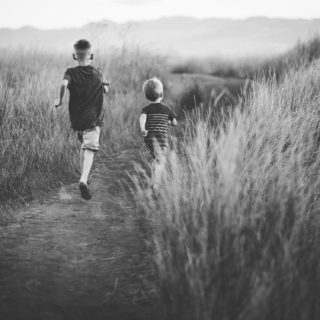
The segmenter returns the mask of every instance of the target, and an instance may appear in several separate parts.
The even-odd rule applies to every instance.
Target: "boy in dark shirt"
[[[161,103],[163,96],[163,86],[160,80],[156,78],[153,78],[146,81],[143,86],[143,90],[146,97],[149,100],[150,104],[142,109],[140,117],[140,123],[141,133],[144,137],[144,141],[152,156],[153,160],[151,170],[152,186],[155,190],[159,187],[163,170],[165,166],[166,158],[168,147],[168,137],[167,133],[169,124],[176,126],[177,124],[176,115],[170,107]]]
[[[104,111],[103,104],[103,94],[108,92],[108,84],[103,81],[103,76],[99,69],[90,65],[93,58],[93,52],[91,43],[84,39],[75,42],[73,58],[77,61],[78,65],[72,68],[68,68],[65,72],[60,88],[60,96],[55,102],[55,107],[61,106],[65,95],[66,88],[68,88],[70,93],[69,104],[69,116],[72,128],[78,132],[78,137],[81,143],[80,158],[80,165],[81,175],[79,185],[82,198],[86,200],[92,199],[88,186],[88,178],[93,162],[94,152],[99,151],[99,146],[100,128],[103,124]]]

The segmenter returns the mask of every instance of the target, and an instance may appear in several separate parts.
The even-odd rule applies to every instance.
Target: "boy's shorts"
[[[153,132],[148,132],[148,134],[144,139],[145,144],[151,155],[154,160],[159,161],[164,161],[167,155],[168,151],[168,139],[166,134],[159,133]]]
[[[99,126],[98,126],[97,126],[90,129],[81,131],[78,131],[78,138],[81,143],[81,149],[85,150],[86,149],[96,152],[99,151],[100,128]]]

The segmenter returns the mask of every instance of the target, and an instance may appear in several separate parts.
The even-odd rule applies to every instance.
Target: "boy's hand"
[[[54,106],[57,108],[61,106],[62,104],[60,100],[61,99],[55,99],[54,102]]]
[[[178,125],[177,124],[177,122],[176,118],[173,118],[172,122],[171,120],[171,125],[174,126]]]
[[[103,84],[103,90],[104,94],[107,94],[109,92],[109,88],[108,88],[110,84],[108,81],[103,81],[102,86]]]
[[[108,86],[105,85],[103,86],[104,94],[106,94],[110,91],[109,90]]]
[[[146,137],[148,133],[148,131],[146,130],[142,130],[141,133],[143,137]]]

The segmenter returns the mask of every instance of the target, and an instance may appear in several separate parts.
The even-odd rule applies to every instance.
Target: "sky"
[[[0,0],[0,27],[16,28],[27,25],[45,29],[72,27],[80,27],[87,23],[99,21],[106,19],[121,22],[140,20],[151,20],[163,17],[174,16],[187,16],[199,18],[219,17],[228,18],[245,18],[253,16],[279,17],[286,18],[320,18],[320,0],[314,0],[198,0],[88,0]]]

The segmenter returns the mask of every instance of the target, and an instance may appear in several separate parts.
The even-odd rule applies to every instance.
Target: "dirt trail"
[[[59,319],[63,320],[128,319],[156,319],[159,312],[153,291],[150,258],[144,242],[146,227],[142,217],[137,214],[133,205],[121,190],[120,179],[126,179],[125,170],[129,169],[130,161],[138,153],[133,151],[116,155],[94,170],[91,188],[94,197],[87,203],[79,197],[79,192],[76,184],[64,187],[53,193],[41,204],[33,205],[19,213],[17,222],[0,227],[0,320],[30,319],[53,320]]]

